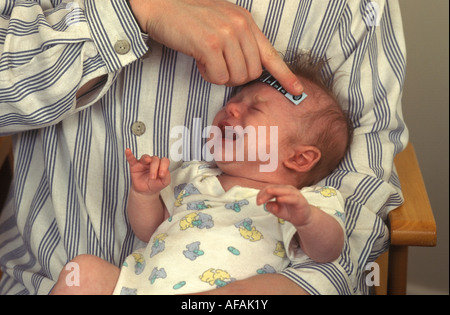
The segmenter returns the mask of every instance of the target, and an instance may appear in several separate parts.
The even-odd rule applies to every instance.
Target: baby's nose
[[[225,108],[227,114],[229,115],[237,118],[242,114],[243,106],[242,104],[234,102],[231,102],[227,104]]]

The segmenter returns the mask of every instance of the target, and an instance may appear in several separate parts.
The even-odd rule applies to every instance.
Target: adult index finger
[[[262,64],[268,72],[272,74],[283,87],[287,92],[293,95],[301,95],[303,92],[303,87],[300,81],[295,74],[291,71],[286,63],[280,56],[277,50],[273,47],[269,41],[259,29],[255,34],[258,44],[260,51],[260,56]]]

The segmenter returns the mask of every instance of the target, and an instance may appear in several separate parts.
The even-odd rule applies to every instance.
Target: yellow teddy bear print
[[[247,218],[235,224],[235,227],[238,228],[240,233],[242,237],[253,242],[261,240],[263,237],[262,233],[255,228],[255,226],[252,226],[253,221],[249,218]]]
[[[337,194],[336,190],[330,187],[326,186],[322,188],[318,191],[323,197],[329,198],[337,195]]]
[[[276,245],[275,252],[274,250],[273,254],[281,258],[287,257],[286,256],[286,251],[283,242],[279,241],[278,241]]]
[[[235,280],[235,279],[230,277],[232,276],[226,271],[219,269],[218,269],[211,268],[206,271],[200,276],[200,280],[203,282],[209,283],[211,286],[215,285],[218,287],[222,287]]]
[[[209,229],[213,227],[214,223],[212,218],[213,217],[208,214],[207,214],[200,212],[193,212],[183,217],[179,224],[180,228],[183,232],[189,228],[193,228],[195,227],[201,229],[205,229],[203,228]]]

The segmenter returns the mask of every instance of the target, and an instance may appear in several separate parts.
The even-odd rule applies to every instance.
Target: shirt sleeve
[[[147,43],[124,0],[91,0],[62,3],[58,1],[23,1],[1,0],[0,5],[0,72],[0,135],[4,135],[49,126],[59,122],[79,109],[94,103],[104,94],[115,78],[118,71],[147,52]],[[89,97],[77,104],[76,93],[81,86],[93,79],[106,75],[106,81]],[[61,3],[54,7],[53,2]]]

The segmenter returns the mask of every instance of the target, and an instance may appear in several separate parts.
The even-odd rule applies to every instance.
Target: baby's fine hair
[[[315,110],[308,111],[301,118],[301,133],[300,137],[303,144],[316,146],[321,152],[321,159],[310,171],[307,177],[307,181],[300,183],[304,186],[313,185],[330,174],[337,168],[349,149],[353,138],[353,125],[348,116],[339,103],[335,94],[333,93],[330,80],[327,82],[324,75],[328,65],[328,60],[324,58],[319,58],[314,56],[309,52],[301,52],[294,55],[287,63],[294,74],[308,81],[327,96],[320,99],[325,102],[325,106],[320,106]]]

